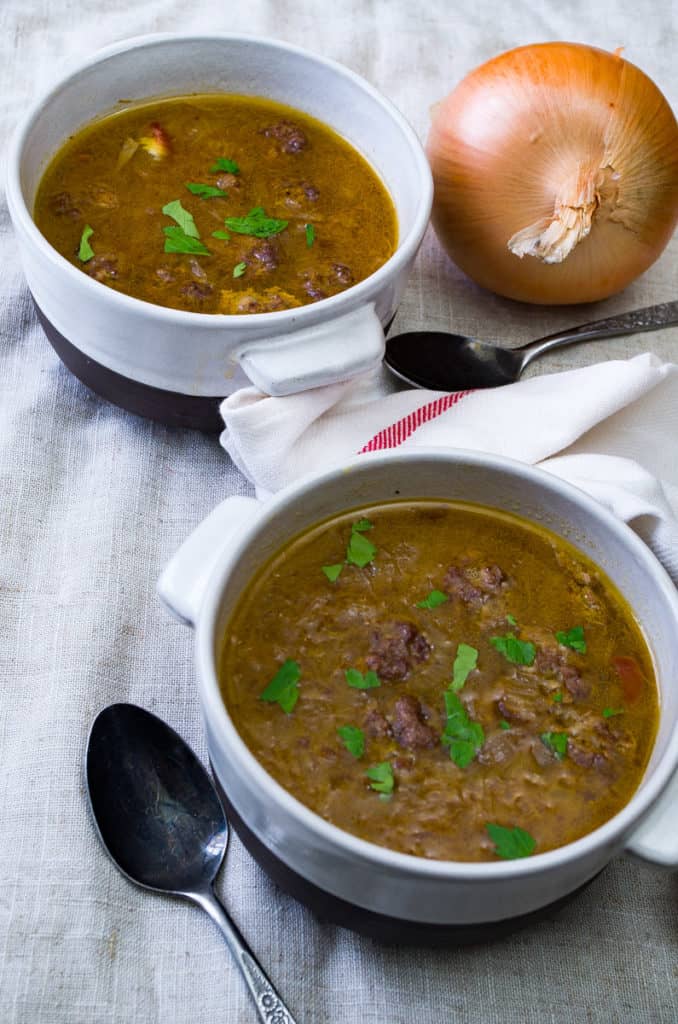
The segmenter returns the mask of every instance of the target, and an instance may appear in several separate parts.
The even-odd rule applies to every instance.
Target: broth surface
[[[386,188],[365,159],[329,127],[301,112],[264,99],[229,95],[195,95],[135,105],[105,117],[80,130],[59,150],[45,172],[35,199],[34,220],[48,241],[75,266],[110,287],[155,304],[197,312],[235,314],[273,311],[303,305],[333,295],[369,276],[391,256],[398,241],[395,209]]]
[[[519,518],[480,506],[438,501],[400,502],[357,509],[329,520],[296,537],[269,561],[241,596],[225,635],[221,669],[222,696],[241,737],[268,772],[304,804],[340,828],[383,846],[422,857],[481,862],[548,851],[587,834],[619,811],[636,791],[651,752],[658,721],[658,695],[650,653],[628,604],[595,564],[560,538]]]

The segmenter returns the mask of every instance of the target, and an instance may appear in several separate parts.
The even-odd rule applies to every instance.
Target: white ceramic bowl
[[[250,381],[270,394],[282,395],[345,379],[377,365],[384,354],[384,328],[394,315],[429,218],[433,183],[426,157],[414,132],[397,110],[369,84],[347,68],[283,42],[233,35],[191,36],[158,35],[127,40],[107,48],[81,62],[26,114],[13,139],[8,162],[7,197],[26,277],[45,330],[63,360],[88,385],[124,407],[172,423],[218,427],[217,400]],[[48,162],[64,140],[90,121],[119,107],[120,97],[137,100],[199,92],[225,92],[264,96],[295,107],[327,123],[364,155],[386,184],[398,212],[399,238],[396,253],[374,274],[338,295],[295,309],[252,315],[209,315],[160,307],[119,293],[82,273],[54,250],[33,224],[32,209],[38,184]]]
[[[295,890],[294,880],[305,880],[324,913],[352,926],[379,934],[398,938],[408,923],[435,930],[447,926],[470,926],[517,918],[562,899],[595,876],[614,855],[627,851],[666,867],[678,867],[678,830],[675,825],[678,755],[678,595],[666,572],[635,534],[583,492],[546,472],[495,456],[447,449],[417,449],[406,452],[359,456],[347,466],[304,479],[263,504],[247,498],[229,498],[210,515],[179,551],[159,581],[159,595],[182,619],[195,624],[198,684],[213,769],[250,846],[281,883]],[[429,860],[391,851],[358,838],[331,825],[303,805],[268,775],[240,738],[223,704],[216,675],[226,624],[242,590],[262,563],[292,535],[334,512],[395,498],[458,498],[504,509],[541,524],[573,543],[603,569],[626,596],[640,621],[654,658],[661,694],[660,726],[652,756],[639,789],[623,810],[594,832],[562,848],[516,861],[477,864]],[[334,913],[337,906],[353,913]]]

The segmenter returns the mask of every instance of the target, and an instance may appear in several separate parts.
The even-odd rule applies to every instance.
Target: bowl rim
[[[458,448],[421,446],[407,450],[366,453],[319,473],[308,473],[267,500],[259,516],[254,516],[234,537],[234,543],[222,552],[212,568],[196,625],[195,654],[198,687],[204,719],[221,735],[240,770],[244,769],[258,789],[264,792],[266,801],[281,806],[286,814],[311,833],[350,858],[421,879],[492,882],[510,878],[515,879],[559,869],[608,848],[612,857],[621,837],[629,837],[641,818],[648,813],[678,768],[678,727],[672,731],[665,750],[649,776],[645,773],[639,787],[625,806],[595,830],[559,848],[519,859],[490,862],[441,861],[403,853],[360,838],[326,821],[285,789],[264,768],[239,735],[221,696],[214,656],[215,640],[222,595],[226,588],[230,572],[249,543],[282,510],[299,502],[308,491],[324,487],[325,483],[351,471],[376,464],[434,460],[448,466],[452,462],[470,464],[491,471],[500,470],[545,487],[576,503],[586,515],[595,517],[629,550],[629,557],[641,561],[658,593],[668,604],[678,625],[678,592],[664,568],[644,542],[629,527],[581,489],[546,470],[499,455]],[[660,722],[663,712],[662,687],[658,678]]]
[[[273,324],[275,332],[287,322],[293,321],[295,330],[335,316],[349,303],[359,305],[369,302],[374,292],[415,255],[428,225],[433,199],[432,173],[422,144],[412,126],[391,101],[364,78],[339,62],[299,46],[270,37],[243,33],[169,33],[146,34],[128,38],[99,49],[85,58],[69,61],[61,75],[37,97],[17,125],[10,142],[6,178],[6,193],[11,220],[21,227],[31,244],[37,246],[43,255],[76,286],[91,290],[92,299],[106,300],[132,312],[155,316],[159,320],[196,329],[208,327],[227,328]],[[397,126],[412,155],[421,186],[410,229],[398,242],[394,253],[367,278],[326,299],[285,310],[247,314],[217,314],[178,310],[136,298],[93,279],[74,266],[51,245],[37,227],[24,197],[21,186],[21,164],[27,138],[43,109],[84,72],[123,53],[138,52],[164,44],[215,42],[253,44],[283,52],[320,66],[349,81],[371,97]],[[392,200],[391,193],[374,166],[373,168]]]

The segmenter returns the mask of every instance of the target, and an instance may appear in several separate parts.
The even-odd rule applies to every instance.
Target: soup
[[[239,734],[261,764],[290,793],[330,823],[371,842],[416,856],[461,861],[489,861],[544,852],[576,840],[604,823],[627,803],[639,784],[650,755],[658,723],[658,693],[650,654],[632,611],[611,582],[592,562],[558,537],[515,516],[476,505],[441,501],[394,502],[362,508],[331,518],[291,540],[251,581],[238,603],[226,630],[220,674],[223,698]]]
[[[155,304],[203,313],[248,314],[293,308],[334,295],[369,276],[393,254],[397,241],[396,215],[389,193],[363,156],[328,127],[305,114],[265,99],[227,95],[194,95],[131,106],[85,127],[65,143],[48,166],[37,192],[33,219],[55,249],[83,272],[110,287]]]

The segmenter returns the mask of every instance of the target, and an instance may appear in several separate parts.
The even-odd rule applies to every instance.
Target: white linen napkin
[[[351,381],[281,398],[270,397],[250,386],[226,398],[220,407],[225,425],[220,441],[235,463],[254,484],[258,496],[264,498],[304,474],[338,464],[357,453],[400,447],[449,446],[501,454],[544,468],[584,489],[635,529],[657,555],[678,586],[678,368],[648,353],[623,361],[612,361],[557,374],[535,377],[496,389],[448,393],[416,389],[400,391],[384,368]]]

